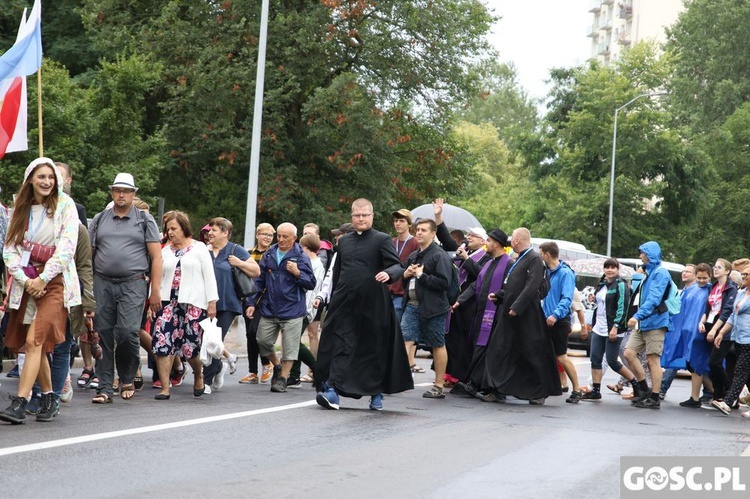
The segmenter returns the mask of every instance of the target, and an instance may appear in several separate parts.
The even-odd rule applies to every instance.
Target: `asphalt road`
[[[677,379],[660,410],[635,409],[614,394],[605,393],[603,401],[566,404],[563,397],[552,398],[542,407],[515,400],[498,405],[449,394],[445,400],[430,400],[420,397],[431,381],[431,372],[416,375],[415,382],[423,385],[410,392],[386,397],[384,412],[368,411],[368,400],[342,399],[341,411],[327,411],[315,405],[313,388],[308,384],[284,394],[270,393],[268,385],[239,385],[239,369],[220,392],[194,399],[189,374],[184,385],[173,389],[171,401],[156,401],[148,384],[130,402],[117,399],[110,405],[91,405],[92,392],[80,390],[52,423],[37,423],[31,417],[24,426],[0,425],[0,497],[36,497],[75,498],[132,497],[344,497],[551,497],[600,498],[619,495],[619,457],[632,455],[739,456],[748,449],[750,422],[735,412],[729,418],[711,410],[679,408],[676,404],[688,397],[688,380]],[[2,375],[0,393],[14,392],[18,383]],[[588,375],[588,358],[575,358],[583,381]],[[429,368],[429,359],[418,359],[422,367]]]

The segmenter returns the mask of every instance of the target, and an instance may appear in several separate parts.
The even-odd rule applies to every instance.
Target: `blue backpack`
[[[670,279],[670,283],[665,290],[661,303],[658,309],[659,313],[669,312],[670,317],[679,314],[681,309],[681,301],[676,284]]]

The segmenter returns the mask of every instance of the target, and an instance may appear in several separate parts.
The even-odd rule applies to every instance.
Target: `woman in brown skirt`
[[[47,354],[52,352],[55,345],[65,340],[66,326],[69,308],[81,304],[80,288],[74,260],[78,234],[78,217],[74,202],[62,190],[62,176],[50,158],[38,158],[27,167],[22,185],[17,195],[3,253],[4,260],[12,279],[9,295],[10,316],[5,340],[6,346],[15,351],[25,349],[26,359],[21,375],[17,394],[10,406],[0,413],[0,419],[15,424],[25,423],[24,411],[34,382],[38,380],[42,393],[42,406],[36,421],[50,421],[59,412],[52,389],[50,367]]]

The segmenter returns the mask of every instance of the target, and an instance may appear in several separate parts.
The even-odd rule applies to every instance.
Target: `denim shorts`
[[[414,342],[423,346],[432,348],[437,347],[441,347],[445,345],[445,328],[447,312],[428,319],[421,319],[418,306],[407,304],[404,310],[401,322],[402,333],[405,342]]]

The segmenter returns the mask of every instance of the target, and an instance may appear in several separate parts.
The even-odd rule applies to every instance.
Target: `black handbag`
[[[231,266],[235,291],[240,299],[241,300],[257,293],[257,288],[254,279],[250,277],[239,268],[235,266]],[[235,252],[238,245],[236,243],[231,254],[235,256]]]

